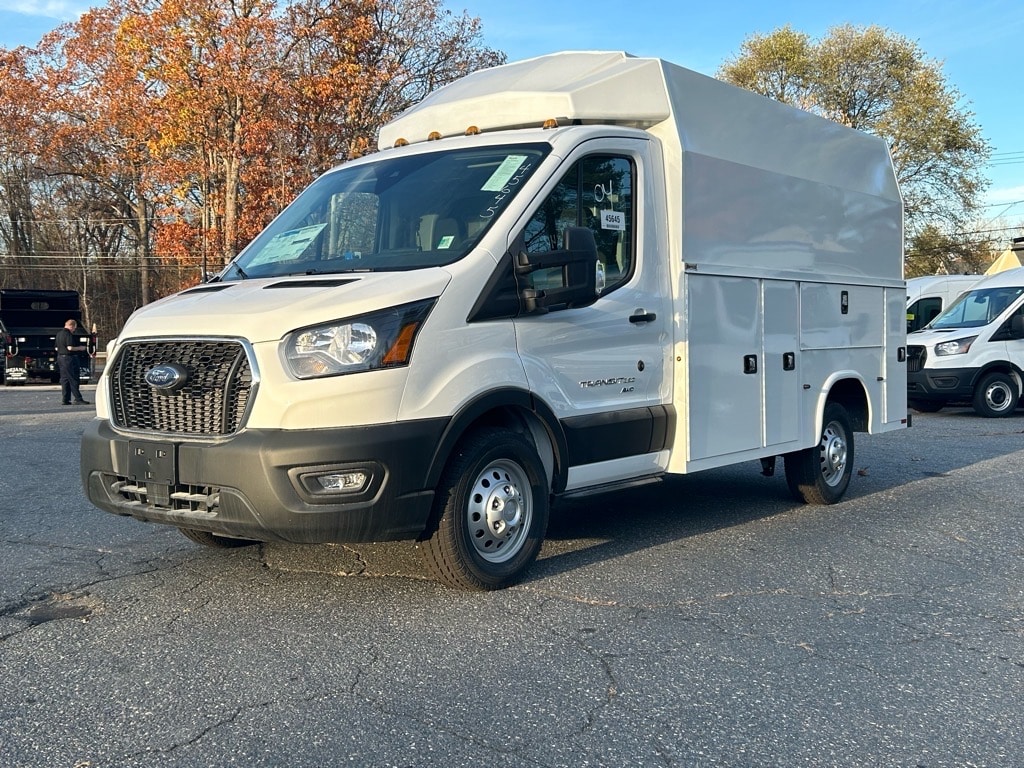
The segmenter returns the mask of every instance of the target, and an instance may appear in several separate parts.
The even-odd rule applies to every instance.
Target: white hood
[[[128,319],[119,339],[166,336],[181,337],[223,336],[244,338],[254,343],[278,340],[293,330],[323,322],[356,316],[377,310],[439,296],[450,282],[451,275],[440,267],[406,272],[298,276],[205,284],[180,292],[139,309]]]
[[[971,336],[977,336],[986,326],[972,328],[958,328],[935,330],[925,329],[907,334],[907,344],[913,346],[919,346],[932,347],[937,343],[954,340]]]

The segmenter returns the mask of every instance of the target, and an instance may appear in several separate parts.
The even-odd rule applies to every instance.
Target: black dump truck
[[[73,318],[80,322],[77,343],[88,347],[88,352],[79,353],[81,382],[88,382],[92,372],[91,358],[96,349],[95,336],[82,326],[79,294],[73,290],[0,289],[0,338],[4,346],[4,355],[0,373],[0,380],[9,385],[24,384],[33,381],[58,382],[60,374],[57,366],[55,337],[67,320]]]

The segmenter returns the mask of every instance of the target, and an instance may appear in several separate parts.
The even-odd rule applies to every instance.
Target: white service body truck
[[[1024,267],[997,273],[978,283],[924,328],[908,335],[908,399],[911,407],[924,412],[935,412],[949,404],[971,404],[978,414],[987,417],[1004,417],[1013,414],[1020,403],[1024,384]]]
[[[192,539],[219,547],[240,540],[323,542],[417,539],[434,576],[459,588],[499,588],[519,579],[540,550],[552,497],[589,493],[756,459],[768,475],[781,454],[790,490],[805,502],[832,503],[842,497],[851,476],[854,431],[885,432],[907,427],[901,198],[884,141],[660,60],[606,51],[550,55],[477,72],[435,92],[380,131],[380,152],[346,163],[316,180],[214,280],[148,305],[133,314],[116,341],[97,393],[97,417],[82,437],[81,470],[88,497],[103,510],[179,527]]]

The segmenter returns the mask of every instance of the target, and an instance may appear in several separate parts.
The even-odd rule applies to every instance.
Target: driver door
[[[563,174],[547,191],[514,240],[531,252],[549,251],[561,247],[561,235],[567,227],[580,226],[592,229],[598,249],[598,298],[590,305],[517,318],[514,322],[519,353],[532,391],[550,407],[560,420],[569,444],[569,488],[651,473],[665,468],[670,412],[666,405],[670,400],[671,305],[666,255],[658,250],[661,242],[646,212],[653,208],[646,199],[654,194],[648,141],[604,139],[585,143],[565,162]],[[545,275],[543,270],[529,276],[533,287],[543,291],[546,281],[561,281],[560,275]]]

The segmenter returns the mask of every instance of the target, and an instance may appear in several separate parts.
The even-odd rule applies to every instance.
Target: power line
[[[989,167],[1003,167],[1015,165],[1024,164],[1024,150],[1014,150],[1010,151],[994,152],[990,154],[986,165]]]
[[[36,218],[27,218],[15,219],[9,220],[13,223],[21,226],[49,224],[60,225],[81,224],[96,225],[101,224],[122,225],[132,223],[138,223],[136,219],[127,217],[123,218],[65,218],[50,218],[46,219]]]

